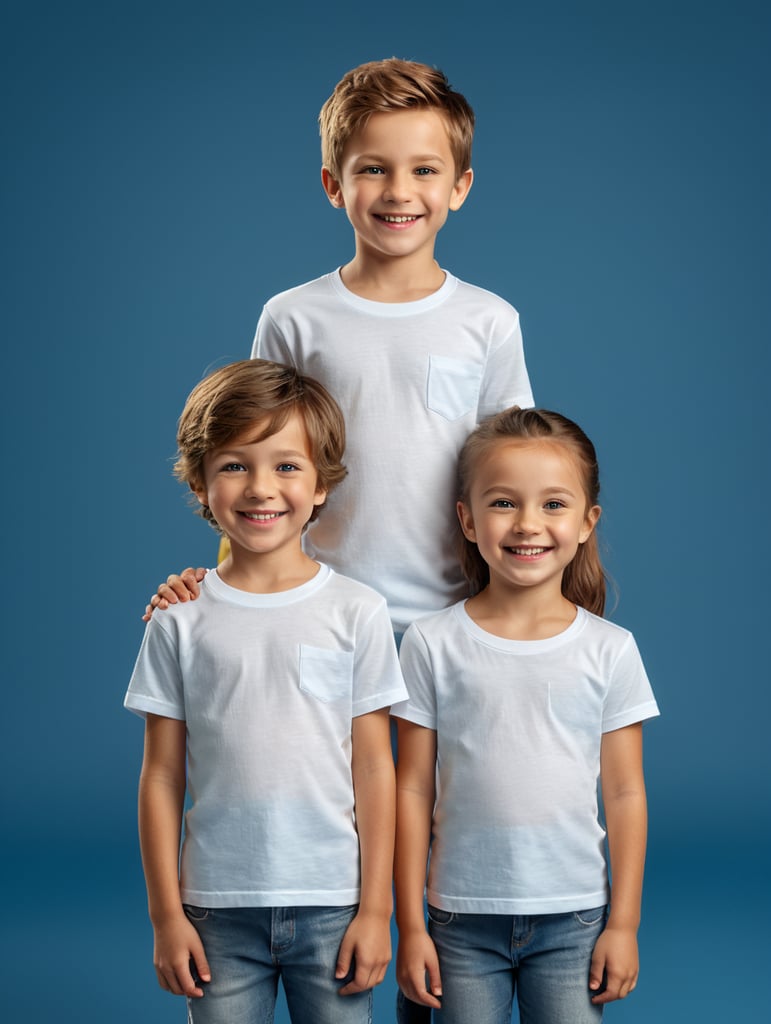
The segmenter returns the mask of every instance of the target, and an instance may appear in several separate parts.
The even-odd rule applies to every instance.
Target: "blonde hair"
[[[346,145],[352,136],[363,127],[372,114],[409,109],[429,109],[437,111],[445,122],[455,165],[456,181],[471,165],[471,152],[474,129],[474,112],[463,95],[453,90],[447,78],[440,70],[421,63],[403,60],[394,57],[362,64],[345,74],[321,109],[319,120],[323,165],[336,180],[340,179],[343,154]]]
[[[485,420],[469,436],[459,456],[459,484],[460,500],[468,506],[475,469],[484,453],[494,444],[502,440],[542,440],[565,447],[578,465],[588,508],[598,504],[600,490],[599,469],[594,445],[577,424],[558,413],[541,409],[521,409],[515,406]],[[598,615],[604,612],[608,577],[601,563],[596,530],[593,530],[587,540],[580,545],[574,559],[565,569],[562,581],[562,593],[568,600]],[[489,583],[489,570],[476,545],[461,534],[460,543],[460,564],[474,594],[480,591]]]
[[[205,484],[204,458],[211,451],[224,446],[259,424],[263,429],[255,441],[263,440],[281,430],[293,413],[300,414],[309,440],[312,460],[317,472],[319,488],[330,492],[348,473],[342,462],[345,445],[345,427],[342,411],[323,386],[311,378],[303,376],[291,367],[260,359],[248,359],[224,366],[203,379],[190,393],[178,423],[177,440],[177,457],[174,467],[175,476],[195,491],[203,490]],[[220,532],[219,527],[208,507],[199,505],[196,511]],[[322,506],[315,506],[309,521],[315,520]]]

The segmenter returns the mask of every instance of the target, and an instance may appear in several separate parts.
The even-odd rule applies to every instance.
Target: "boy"
[[[390,703],[406,698],[385,601],[370,589],[340,575],[303,552],[301,536],[346,472],[341,462],[346,435],[340,410],[323,387],[290,368],[262,360],[247,360],[217,370],[192,390],[179,423],[176,473],[193,491],[202,515],[229,539],[229,555],[203,582],[199,601],[177,606],[149,622],[124,704],[145,717],[145,749],[139,793],[140,842],[155,940],[155,966],[161,988],[187,997],[189,1020],[196,1024],[272,1018],[278,977],[282,977],[291,1018],[298,1024],[362,1024],[371,1020],[372,987],[383,980],[389,959],[395,788],[388,715]],[[179,848],[186,783],[190,798],[180,868]]]
[[[434,257],[435,239],[450,212],[460,209],[472,185],[471,155],[474,115],[465,98],[453,90],[440,70],[395,58],[364,64],[345,75],[321,110],[322,184],[332,205],[346,211],[354,231],[355,254],[340,270],[271,298],[259,319],[252,355],[295,366],[321,380],[345,409],[352,486],[332,495],[324,518],[310,528],[304,541],[307,553],[370,585],[386,597],[395,632],[400,635],[413,619],[457,602],[466,592],[455,549],[457,525],[454,521],[456,459],[463,442],[479,420],[510,405],[533,406],[517,313],[508,303],[491,293],[462,282],[440,268]],[[172,602],[190,595],[174,576],[160,592]],[[185,573],[194,594],[197,586],[191,573]]]

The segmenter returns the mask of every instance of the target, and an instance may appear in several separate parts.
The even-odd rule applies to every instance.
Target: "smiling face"
[[[474,468],[468,503],[458,502],[458,514],[465,537],[476,544],[489,567],[491,588],[538,588],[555,596],[560,594],[564,570],[574,558],[579,546],[588,539],[600,516],[600,506],[589,506],[577,461],[565,445],[548,441],[502,439],[491,444]]]
[[[325,167],[322,171],[323,185],[333,205],[345,209],[356,234],[357,252],[383,257],[423,257],[433,261],[434,238],[445,222],[449,211],[460,209],[471,185],[471,169],[457,172],[445,124],[440,113],[430,109],[410,109],[373,114],[362,128],[351,137],[344,150],[339,181]]]
[[[252,555],[302,559],[301,536],[315,506],[324,503],[326,491],[320,487],[304,422],[299,413],[292,413],[281,429],[268,437],[257,441],[266,424],[257,424],[245,434],[206,454],[203,465],[204,486],[195,492],[200,502],[208,506],[217,522],[230,541],[231,549],[236,560]]]

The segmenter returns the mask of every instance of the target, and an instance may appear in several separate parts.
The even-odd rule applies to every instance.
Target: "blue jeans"
[[[291,1020],[296,1024],[372,1024],[372,991],[341,997],[338,992],[348,979],[340,980],[334,977],[338,951],[345,932],[356,913],[358,907],[331,907],[239,908],[210,909],[186,906],[186,914],[198,932],[211,968],[212,981],[203,985],[205,996],[188,999],[188,1024],[273,1024],[279,977],[283,984]]]
[[[433,1012],[435,1024],[510,1024],[515,994],[517,999],[521,1024],[595,1024],[602,1019],[602,1006],[592,1005],[588,984],[590,964],[593,948],[607,921],[606,906],[580,912],[531,916],[457,914],[429,907],[429,930],[437,950],[442,978],[442,1010]]]

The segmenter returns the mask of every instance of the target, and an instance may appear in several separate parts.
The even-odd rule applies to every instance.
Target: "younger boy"
[[[248,360],[218,369],[192,390],[179,423],[176,475],[191,487],[203,516],[229,539],[230,554],[203,582],[199,601],[178,605],[149,622],[124,704],[145,717],[145,748],[139,795],[140,840],[155,942],[154,960],[160,987],[188,998],[189,1021],[199,1024],[271,1019],[280,976],[294,1024],[362,1024],[371,1020],[372,987],[382,981],[390,958],[391,879],[395,797],[388,714],[390,703],[406,698],[385,601],[370,589],[320,564],[302,550],[301,536],[346,472],[341,461],[346,436],[341,411],[322,386],[292,369],[262,360]],[[180,866],[179,851],[186,783],[190,798]]]
[[[533,406],[517,311],[496,295],[465,283],[440,268],[434,257],[435,239],[450,212],[462,207],[472,183],[471,156],[474,116],[469,104],[436,68],[394,58],[361,65],[345,75],[321,110],[322,182],[332,206],[345,210],[354,230],[355,255],[342,269],[269,299],[259,320],[252,355],[288,364],[321,380],[345,409],[351,486],[332,495],[325,516],[311,526],[304,541],[307,553],[368,584],[386,597],[397,634],[418,616],[437,611],[461,599],[466,591],[455,548],[457,525],[454,520],[456,463],[461,446],[479,420],[511,405]],[[176,590],[161,588],[165,598],[187,600],[187,590],[176,580]]]

